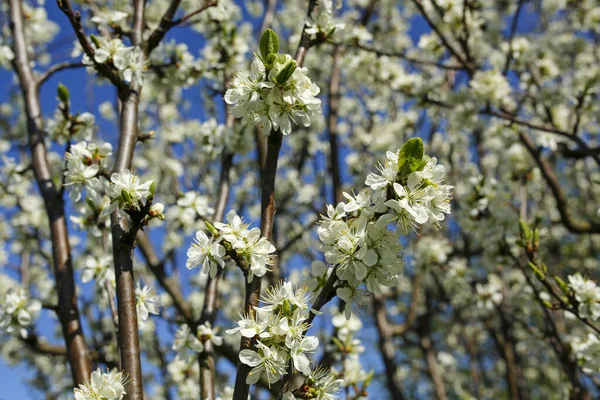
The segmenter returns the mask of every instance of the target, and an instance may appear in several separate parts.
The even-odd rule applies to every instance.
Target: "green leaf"
[[[424,145],[421,138],[411,138],[402,147],[398,156],[398,164],[399,172],[403,178],[404,177],[417,170],[421,167],[424,155]]]
[[[275,32],[271,29],[266,29],[263,33],[261,37],[259,46],[262,57],[266,60],[269,54],[278,53],[279,49],[279,40]]]
[[[128,191],[127,192],[124,188],[121,192],[121,199],[122,199],[124,204],[131,204],[132,200],[132,198]]]
[[[295,61],[292,61],[284,67],[278,74],[276,77],[276,81],[278,84],[282,84],[286,82],[292,75],[296,69],[297,65]]]
[[[65,87],[62,83],[58,83],[57,91],[57,95],[60,100],[64,103],[68,103],[70,98],[70,94],[69,91],[66,86]]]

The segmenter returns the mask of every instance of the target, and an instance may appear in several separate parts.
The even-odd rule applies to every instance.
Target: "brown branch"
[[[424,9],[422,3],[421,5],[421,0],[412,0],[415,5],[428,24],[434,31],[443,44],[448,50],[469,72],[471,75],[474,71],[474,67],[464,59],[462,55],[450,44],[437,25],[433,23],[433,22]]]
[[[459,65],[450,65],[433,61],[425,60],[412,57],[408,55],[403,52],[395,52],[377,49],[363,45],[358,42],[347,45],[349,47],[372,53],[373,53],[379,56],[384,56],[394,58],[399,58],[413,64],[429,66],[433,66],[442,69],[454,71],[464,70],[466,67]]]
[[[62,346],[52,344],[42,340],[36,335],[31,334],[26,338],[22,340],[30,349],[40,354],[52,356],[67,356],[67,349]]]
[[[54,65],[49,68],[38,77],[37,81],[37,85],[39,86],[43,85],[46,81],[56,73],[65,70],[69,69],[73,69],[85,67],[85,64],[78,62],[63,62]]]
[[[276,9],[277,4],[277,0],[267,0],[267,4],[260,31],[261,33],[263,32],[271,26]]]
[[[387,387],[393,399],[401,400],[405,398],[402,392],[400,383],[396,379],[397,363],[395,359],[395,349],[392,341],[393,335],[393,331],[387,320],[385,303],[382,296],[374,296],[373,305],[376,325],[379,337],[379,348],[384,364],[386,377]]]
[[[212,1],[206,4],[195,11],[177,20],[173,20],[174,17],[181,2],[181,0],[172,0],[169,6],[162,17],[160,22],[156,29],[152,32],[145,45],[145,52],[147,56],[156,48],[167,33],[172,27],[179,25],[187,21],[194,16],[204,11],[209,8],[217,5],[217,1]]]
[[[217,6],[218,2],[218,1],[215,0],[210,2],[191,13],[173,22],[173,26],[181,25],[182,24],[188,21],[193,17],[212,7]]]
[[[573,233],[600,233],[600,224],[589,220],[580,220],[570,215],[568,208],[567,199],[556,176],[548,162],[542,156],[540,151],[537,147],[535,143],[529,135],[523,131],[519,131],[519,136],[522,144],[525,146],[536,162],[554,197],[562,221],[567,229]]]
[[[405,321],[401,324],[393,325],[391,329],[392,329],[393,335],[398,336],[404,335],[408,330],[412,328],[416,320],[419,302],[419,293],[425,276],[421,273],[416,274],[412,285],[411,298],[408,311],[406,317]]]
[[[124,373],[131,379],[128,388],[126,398],[130,400],[143,400],[143,380],[139,342],[138,321],[136,305],[135,282],[133,271],[133,252],[135,240],[139,227],[137,221],[132,221],[131,226],[127,226],[126,221],[122,220],[117,209],[111,215],[111,227],[114,265],[116,278],[119,325],[119,343],[120,357]],[[113,172],[120,173],[131,168],[135,146],[138,136],[138,125],[139,97],[142,87],[132,82],[130,87],[119,91],[119,99],[121,103],[120,128],[119,142]],[[141,43],[143,24],[144,0],[134,0],[134,14],[132,30],[132,41],[136,46]]]
[[[503,75],[506,76],[513,58],[513,41],[516,31],[521,11],[526,0],[519,0],[517,6],[511,25],[510,31],[509,42],[509,47],[507,56],[505,64],[503,70]]]
[[[117,71],[107,64],[100,64],[96,63],[94,57],[95,51],[85,34],[81,20],[81,15],[79,11],[74,11],[69,0],[57,0],[58,6],[67,17],[77,37],[77,38],[85,53],[94,64],[94,66],[99,73],[110,80],[119,90],[124,90],[128,87],[120,78]]]
[[[56,281],[56,291],[58,295],[58,317],[60,321],[67,349],[67,355],[71,369],[74,386],[87,382],[91,373],[91,360],[90,353],[84,338],[76,297],[71,254],[63,200],[53,182],[51,170],[47,157],[42,119],[38,85],[31,69],[24,33],[23,15],[20,0],[9,0],[10,28],[13,36],[15,57],[13,64],[19,79],[27,120],[27,128],[33,168],[37,183],[42,196],[49,221],[52,246],[53,264]]]
[[[214,345],[210,339],[205,339],[203,342],[203,351],[199,353],[198,358],[200,369],[200,380],[201,398],[205,400],[213,400],[216,398],[215,389],[215,382],[216,364],[214,354]],[[219,192],[217,196],[217,201],[214,218],[215,221],[221,221],[225,214],[225,210],[229,196],[230,188],[230,173],[233,163],[233,153],[225,152],[222,157],[221,171],[219,181]],[[200,319],[198,325],[209,323],[213,326],[216,315],[216,311],[218,295],[218,286],[223,272],[220,267],[214,279],[209,276],[207,280],[203,307]],[[226,105],[227,117],[226,126],[231,129],[233,128],[234,117],[229,112],[228,105]]]
[[[333,57],[332,71],[329,88],[327,126],[330,149],[329,166],[330,174],[332,178],[332,197],[335,206],[343,201],[341,178],[339,160],[339,149],[337,133],[337,127],[340,98],[341,65],[342,55],[342,50],[339,46],[335,46],[333,52],[332,59]]]
[[[173,19],[175,15],[180,4],[181,0],[172,0],[169,5],[169,6],[160,20],[159,24],[151,34],[146,43],[145,48],[145,52],[147,56],[157,47],[168,31],[173,25]]]
[[[261,204],[261,236],[271,241],[275,210],[275,181],[279,154],[282,144],[283,135],[280,131],[271,131],[268,140],[264,175],[262,183]],[[245,305],[244,313],[250,315],[254,315],[255,309],[259,304],[259,299],[261,291],[261,281],[259,277],[254,277],[251,283],[246,283]],[[237,369],[233,400],[246,400],[248,396],[249,387],[246,383],[246,378],[251,369],[250,367],[240,362]],[[246,349],[254,349],[254,344],[251,339],[242,336],[240,346],[240,351]]]

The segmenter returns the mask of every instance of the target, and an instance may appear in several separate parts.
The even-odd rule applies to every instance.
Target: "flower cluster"
[[[197,353],[200,353],[204,351],[204,342],[210,340],[215,345],[220,347],[223,343],[223,338],[217,335],[217,329],[212,327],[209,321],[203,324],[198,326],[196,334],[193,333],[187,324],[182,324],[176,334],[175,341],[173,342],[172,349],[177,352],[177,358],[187,362],[193,359]]]
[[[573,291],[575,299],[578,303],[578,313],[583,318],[588,318],[595,321],[600,317],[600,287],[598,287],[594,281],[584,278],[581,274],[577,273],[568,277],[569,282],[569,286]]]
[[[84,283],[88,282],[94,279],[98,287],[103,287],[107,281],[114,288],[116,284],[116,280],[114,270],[112,267],[112,256],[108,255],[104,255],[99,257],[95,257],[89,256],[85,258],[83,272],[80,280]]]
[[[494,274],[490,274],[488,278],[488,282],[484,284],[482,283],[476,283],[476,292],[479,299],[477,303],[478,308],[488,310],[493,310],[495,306],[501,303],[503,299],[503,286],[501,278]]]
[[[318,368],[306,377],[305,381],[299,389],[284,394],[283,400],[308,399],[336,400],[340,398],[335,395],[340,389],[341,379],[336,379],[334,375],[329,370],[322,368]]]
[[[312,36],[310,38],[314,40],[318,39],[323,40],[328,37],[331,37],[336,30],[341,30],[345,28],[345,23],[336,23],[333,17],[333,5],[331,0],[321,0],[313,10],[309,18],[307,19],[305,33]]]
[[[62,144],[66,143],[69,140],[91,140],[94,134],[96,127],[96,123],[95,116],[89,112],[85,112],[73,115],[67,114],[59,108],[55,113],[54,118],[48,120],[48,130],[50,138],[57,143]]]
[[[346,316],[351,314],[351,303],[361,304],[367,293],[359,287],[364,283],[369,292],[381,293],[381,286],[389,286],[394,284],[402,269],[402,261],[398,254],[402,248],[399,241],[400,234],[424,225],[437,227],[449,212],[452,186],[442,184],[445,174],[444,166],[436,165],[436,159],[424,155],[422,139],[410,139],[398,153],[388,153],[387,162],[379,167],[380,174],[370,173],[366,180],[367,187],[354,196],[344,193],[349,202],[339,204],[335,207],[328,205],[327,215],[323,217],[318,230],[322,250],[328,263],[333,266],[340,281],[336,292],[346,303]],[[387,228],[393,224],[399,229],[391,230]],[[315,290],[321,289],[319,284]]]
[[[572,351],[582,368],[583,372],[590,374],[594,374],[600,371],[600,340],[596,334],[592,333],[589,333],[585,338],[573,337],[570,340],[570,344]]]
[[[9,69],[11,66],[11,62],[14,58],[14,54],[10,46],[4,44],[2,39],[0,39],[0,68]]]
[[[159,315],[160,312],[159,305],[160,304],[158,296],[154,295],[152,290],[152,286],[146,286],[148,285],[141,286],[140,282],[138,282],[136,288],[136,307],[138,319],[138,325],[143,326],[145,321],[147,320],[150,314]]]
[[[74,389],[74,394],[75,400],[121,400],[126,393],[125,388],[129,380],[123,373],[115,370],[104,373],[98,368],[96,371],[92,372],[91,377],[89,382],[84,384],[79,385],[79,387]]]
[[[308,377],[311,373],[310,363],[306,354],[314,352],[318,345],[318,338],[313,336],[306,336],[305,332],[310,327],[307,323],[310,308],[308,304],[311,298],[306,287],[300,287],[295,290],[290,282],[283,282],[278,285],[268,289],[262,299],[263,307],[255,307],[255,312],[237,321],[238,327],[228,330],[226,334],[232,334],[238,332],[244,337],[257,340],[256,350],[245,349],[240,352],[239,358],[242,363],[253,368],[246,379],[246,384],[253,384],[257,382],[263,373],[269,384],[276,382],[287,373],[287,366],[291,359],[296,370]]]
[[[22,338],[27,338],[28,334],[27,327],[31,326],[40,313],[41,307],[41,303],[37,300],[31,299],[26,291],[22,289],[18,290],[11,288],[6,293],[0,305],[0,328],[9,333],[18,332]]]
[[[499,70],[489,70],[487,71],[477,71],[474,75],[470,83],[470,87],[476,96],[483,101],[489,101],[491,104],[496,105],[510,104],[510,97],[512,90],[509,83]]]
[[[154,196],[155,184],[151,180],[141,184],[138,177],[132,174],[128,169],[120,173],[113,173],[110,178],[111,184],[106,191],[111,201],[110,212],[118,208],[128,212],[138,212],[148,207],[148,213],[151,218],[163,218],[163,213],[164,207],[161,203],[151,204]]]
[[[98,38],[92,35],[92,40],[96,48],[94,54],[94,62],[85,53],[83,56],[82,62],[86,65],[94,66],[94,63],[103,64],[107,64],[112,66],[121,72],[123,79],[127,82],[140,86],[143,81],[143,75],[147,67],[147,63],[143,55],[142,50],[138,47],[129,47],[124,45],[121,39],[116,38],[112,39],[103,37]]]
[[[291,134],[292,122],[297,123],[301,122],[305,126],[310,126],[311,120],[315,113],[321,112],[321,101],[316,97],[320,91],[319,87],[311,81],[306,68],[299,68],[291,56],[287,54],[278,54],[279,42],[277,36],[272,30],[268,29],[263,33],[260,43],[261,56],[256,55],[251,65],[251,71],[249,76],[237,75],[231,83],[231,88],[225,93],[225,100],[231,107],[232,114],[237,118],[242,118],[246,123],[257,124],[266,132],[270,132],[271,128],[279,130],[285,135]]]
[[[189,269],[200,266],[202,267],[201,273],[206,275],[215,276],[219,267],[223,267],[225,263],[224,259],[228,248],[248,264],[247,278],[250,283],[254,276],[261,277],[267,272],[268,268],[273,262],[273,254],[276,250],[269,240],[261,236],[260,228],[249,229],[249,225],[245,224],[242,219],[235,211],[231,209],[226,216],[228,223],[215,222],[214,226],[208,223],[206,224],[210,231],[211,237],[201,230],[196,233],[196,241],[188,248],[186,267]]]
[[[102,169],[107,167],[107,157],[112,154],[112,146],[108,143],[103,143],[98,145],[84,141],[71,146],[69,151],[65,154],[66,162],[66,168],[64,172],[65,180],[64,185],[70,187],[70,198],[74,201],[80,201],[84,187],[88,196],[92,198],[97,198],[99,189],[102,187],[98,174]]]

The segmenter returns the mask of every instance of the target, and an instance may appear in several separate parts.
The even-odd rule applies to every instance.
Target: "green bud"
[[[98,38],[93,34],[91,34],[90,37],[92,41],[96,47],[96,48],[100,48],[101,46]]]
[[[531,230],[528,225],[527,222],[522,219],[519,219],[519,228],[520,236],[523,240],[528,242],[532,238],[532,234]]]
[[[540,239],[539,234],[539,230],[537,227],[533,232],[533,244],[535,249],[537,249],[539,246],[539,241]]]
[[[271,29],[266,29],[263,33],[261,37],[259,46],[262,57],[266,60],[268,55],[275,53],[278,53],[279,49],[279,40],[275,32]]]
[[[558,276],[555,276],[554,279],[557,284],[561,290],[565,293],[569,293],[570,291],[570,289],[567,283],[562,279]]]
[[[292,75],[296,69],[298,67],[297,66],[296,62],[292,60],[292,61],[285,66],[278,74],[276,77],[276,83],[281,84],[285,83]]]
[[[529,266],[533,271],[536,276],[539,280],[545,280],[545,275],[538,267],[538,266],[531,262],[528,262]]]
[[[62,83],[58,83],[57,91],[57,95],[60,100],[64,103],[68,103],[70,98],[70,94],[69,91],[66,86],[65,87]]]
[[[334,343],[338,348],[339,349],[341,349],[345,347],[343,343],[338,338],[334,337],[332,337],[332,340]]]
[[[208,221],[204,221],[206,227],[209,232],[214,236],[218,236],[219,235],[219,231]]]
[[[374,371],[372,368],[364,381],[363,388],[363,390],[367,388],[370,384],[374,376]]]

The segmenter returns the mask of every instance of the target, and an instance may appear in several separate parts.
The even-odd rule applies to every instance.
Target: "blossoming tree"
[[[28,365],[28,374],[17,376],[46,398],[105,399],[219,399],[512,398],[596,398],[600,393],[600,288],[596,283],[599,274],[600,124],[600,7],[595,1],[361,0],[280,1],[186,0],[36,1],[8,0],[1,5],[0,72],[5,89],[0,100],[0,352],[4,363]]]

